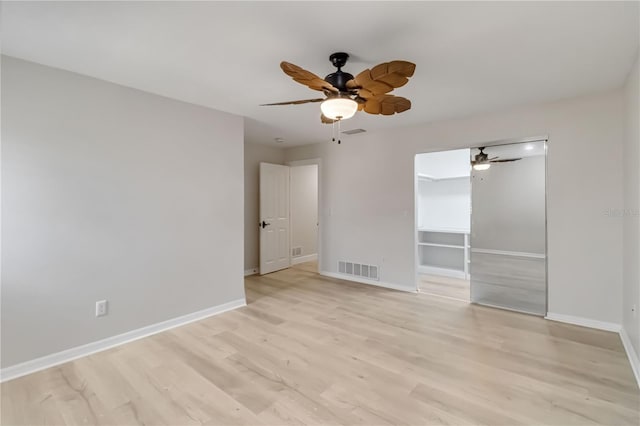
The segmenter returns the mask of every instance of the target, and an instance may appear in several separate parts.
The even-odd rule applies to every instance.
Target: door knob
[[[265,227],[270,225],[270,223],[267,223],[263,220],[261,224],[258,225],[260,226],[264,229]]]

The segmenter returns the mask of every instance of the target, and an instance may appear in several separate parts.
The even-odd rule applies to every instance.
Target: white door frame
[[[321,260],[322,254],[322,230],[323,220],[321,212],[323,212],[323,203],[322,180],[322,162],[321,158],[313,158],[309,159],[290,161],[284,164],[290,167],[293,167],[309,165],[317,165],[317,187],[318,198],[317,205],[318,210],[317,215],[318,221],[316,241],[317,239],[317,246],[316,248],[318,259],[317,258],[318,272],[322,271],[322,264]],[[291,249],[289,255],[291,259]],[[289,245],[292,246],[292,240]],[[292,235],[290,232],[290,239]]]
[[[414,187],[413,191],[414,205],[414,222],[413,226],[414,240],[413,244],[414,256],[414,275],[415,291],[419,293],[420,291],[420,281],[419,270],[420,264],[418,244],[419,239],[418,224],[419,218],[418,203],[419,180],[416,165],[418,155],[423,153],[416,153],[413,157],[413,171]]]

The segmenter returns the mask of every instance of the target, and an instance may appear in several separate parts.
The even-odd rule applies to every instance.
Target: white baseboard
[[[354,277],[347,275],[332,272],[320,271],[319,274],[323,276],[349,281],[380,287],[385,288],[402,291],[406,292],[417,293],[417,289],[414,289],[401,286],[395,284],[366,279],[358,277]]]
[[[291,258],[291,265],[292,265],[313,261],[317,261],[317,254],[309,254],[311,255],[300,256]]]
[[[147,326],[104,339],[79,346],[4,368],[0,370],[0,383],[39,371],[127,343],[180,326],[247,305],[245,299],[238,299],[233,301]]]
[[[257,267],[254,268],[245,270],[244,273],[244,277],[254,275],[259,273],[259,268]]]
[[[640,360],[630,341],[629,337],[624,328],[622,328],[620,332],[620,336],[628,358],[630,363],[637,382],[639,389],[640,387]]]
[[[619,324],[594,320],[581,317],[577,317],[568,315],[551,313],[547,313],[544,319],[560,322],[591,328],[608,331],[617,332],[619,333],[621,330],[621,325]]]

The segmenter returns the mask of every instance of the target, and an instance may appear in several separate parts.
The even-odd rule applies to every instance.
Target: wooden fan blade
[[[411,108],[411,103],[408,99],[391,95],[379,95],[367,100],[364,106],[364,111],[370,114],[374,114],[391,115],[403,112]]]
[[[490,160],[488,161],[492,163],[496,163],[511,162],[520,160],[523,158],[513,158],[511,159],[502,159]]]
[[[369,99],[374,97],[375,96],[370,90],[363,88],[359,88],[361,89],[357,89],[357,92],[358,96],[364,99]]]
[[[323,114],[321,114],[321,122],[325,124],[331,124],[335,122],[336,120],[331,119],[327,117]]]
[[[383,82],[394,88],[400,87],[404,85],[408,82],[408,78],[405,76],[397,72],[391,72],[388,70],[389,66],[389,63],[382,63],[371,69],[370,74],[372,79],[376,81]]]
[[[366,99],[389,92],[396,88],[404,86],[415,71],[415,64],[405,61],[393,61],[380,64],[370,69],[366,69],[354,78],[346,83],[346,87],[351,90],[358,90],[358,95]]]
[[[370,98],[372,99],[368,99],[364,106],[364,111],[370,114],[380,114],[381,112],[381,105],[379,100],[375,98]]]
[[[364,89],[370,93],[374,96],[387,93],[393,90],[393,86],[381,81],[376,81],[371,78],[370,70],[368,69],[355,76],[354,80],[360,89]],[[359,90],[358,93],[361,97],[365,97],[369,96],[362,90]],[[359,92],[363,92],[362,96]]]
[[[416,65],[410,62],[401,60],[395,60],[388,63],[388,73],[397,73],[402,75],[408,78],[413,76],[415,71]]]
[[[265,106],[286,105],[295,105],[308,103],[321,102],[325,100],[325,98],[317,98],[313,99],[299,100],[282,102],[276,103],[262,104],[259,106]]]
[[[336,93],[339,91],[335,87],[318,76],[296,65],[283,61],[280,65],[282,70],[296,81],[314,90],[323,91],[328,91]]]

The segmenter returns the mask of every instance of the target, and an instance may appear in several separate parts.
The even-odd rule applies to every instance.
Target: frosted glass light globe
[[[481,163],[479,164],[475,164],[473,167],[474,170],[486,170],[490,168],[490,163]]]
[[[343,120],[351,118],[356,113],[358,106],[357,102],[349,98],[329,98],[321,103],[320,107],[323,115],[332,120]]]

